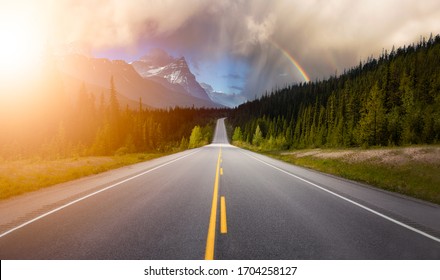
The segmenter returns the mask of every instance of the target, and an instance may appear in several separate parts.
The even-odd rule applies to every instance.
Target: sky
[[[12,1],[0,0],[0,37],[5,38],[5,30],[11,29],[31,34],[30,38],[22,40],[28,48],[37,49],[49,44],[53,49],[73,43],[87,50],[95,56],[106,57],[113,59],[135,60],[154,48],[162,48],[174,56],[185,56],[198,81],[211,84],[217,92],[241,93],[252,99],[268,90],[294,83],[327,78],[332,75],[340,73],[372,55],[379,56],[383,50],[410,44],[419,40],[421,36],[440,33],[440,0],[420,0],[416,1],[400,0],[309,0],[305,1],[291,0],[205,0],[106,0],[68,0]],[[13,44],[8,48],[0,46],[0,52],[13,52],[16,48]],[[0,59],[7,59],[11,55],[4,54]]]

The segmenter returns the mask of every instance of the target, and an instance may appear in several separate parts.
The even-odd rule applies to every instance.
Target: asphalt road
[[[222,120],[218,120],[213,144],[143,163],[70,182],[0,202],[0,259],[7,259],[282,259],[440,259],[440,210],[439,206],[291,165],[229,145]]]

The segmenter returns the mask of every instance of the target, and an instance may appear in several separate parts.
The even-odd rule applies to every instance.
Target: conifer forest
[[[423,38],[416,44],[395,48],[390,51],[384,50],[379,58],[370,57],[359,65],[345,71],[338,77],[334,76],[326,80],[297,84],[274,90],[258,99],[241,105],[230,113],[229,120],[234,129],[233,140],[246,142],[269,149],[292,149],[320,147],[352,147],[395,146],[417,144],[434,144],[440,142],[440,35],[427,39]]]

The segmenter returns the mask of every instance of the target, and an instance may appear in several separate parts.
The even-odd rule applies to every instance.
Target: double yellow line
[[[220,146],[217,162],[215,179],[212,203],[207,239],[205,254],[205,260],[213,260],[214,258],[215,239],[216,231],[216,222],[218,203],[219,181],[219,176],[223,174],[223,170],[220,166],[222,155],[222,151]],[[226,212],[226,207],[225,198],[223,195],[221,198],[221,218],[220,216],[221,222],[220,229],[221,233],[227,233]]]

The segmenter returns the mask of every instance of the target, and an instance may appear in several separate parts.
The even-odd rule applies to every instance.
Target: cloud
[[[237,86],[229,86],[229,88],[234,89],[239,91],[243,90],[243,87]]]
[[[242,76],[237,74],[230,74],[226,75],[223,75],[222,78],[229,79],[238,80],[242,79]]]
[[[52,18],[55,25],[54,32],[56,39],[75,41],[77,40],[88,41],[93,48],[112,47],[131,47],[140,41],[145,39],[147,40],[155,36],[160,35],[172,34],[179,28],[190,18],[196,15],[205,6],[201,5],[197,5],[198,1],[154,1],[135,0],[125,1],[112,1],[100,0],[96,1],[80,0],[63,0],[59,1],[51,1],[48,8],[52,11]]]
[[[413,1],[409,0],[329,0],[291,1],[279,0],[270,1],[260,0],[218,0],[208,1],[186,0],[145,0],[115,1],[62,0],[44,2],[38,9],[48,20],[53,42],[66,43],[75,41],[88,42],[92,49],[121,48],[134,52],[138,51],[145,44],[164,46],[176,53],[184,54],[191,57],[193,66],[202,61],[219,61],[226,55],[249,66],[250,71],[242,77],[245,81],[243,92],[251,98],[275,87],[290,83],[303,81],[301,75],[279,48],[274,46],[274,42],[292,56],[303,67],[313,80],[327,77],[352,66],[371,55],[379,55],[383,48],[390,49],[393,45],[399,46],[417,41],[422,36],[440,33],[440,0]]]

